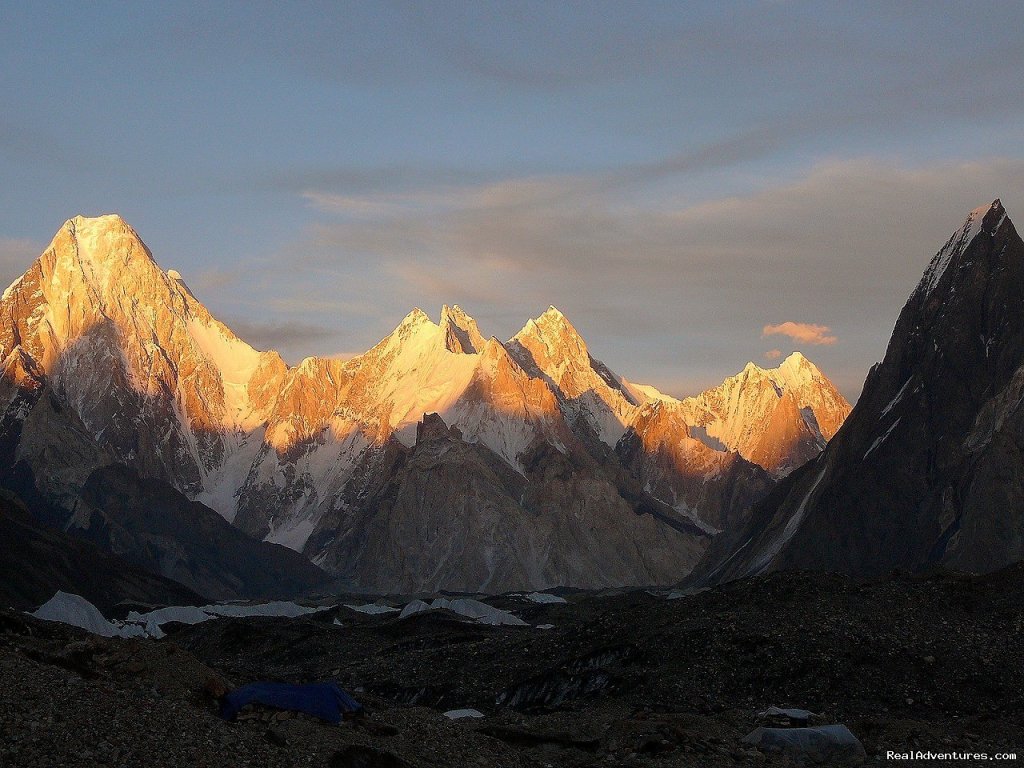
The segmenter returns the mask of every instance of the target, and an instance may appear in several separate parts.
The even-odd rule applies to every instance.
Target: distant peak
[[[469,318],[470,316],[457,304],[449,305],[445,303],[442,307],[441,314],[442,319],[447,316],[454,317]]]
[[[552,305],[539,316],[535,321],[535,325],[543,327],[562,327],[567,328],[575,332],[575,329],[565,315],[558,309]]]
[[[406,326],[424,323],[430,323],[432,322],[427,314],[416,306],[402,321],[401,326]]]
[[[552,344],[569,344],[585,352],[586,346],[577,330],[559,309],[550,305],[547,310],[536,318],[530,319],[512,340],[521,341],[528,339],[535,339],[547,345]]]
[[[801,369],[816,370],[816,366],[799,351],[794,351],[779,364],[779,369],[787,368],[785,369],[797,370]]]
[[[90,217],[79,215],[65,221],[48,246],[47,252],[53,252],[58,260],[75,269],[79,269],[78,264],[89,264],[90,279],[99,279],[105,276],[114,276],[118,270],[128,268],[133,269],[140,268],[149,273],[157,268],[151,252],[136,232],[118,214],[107,214],[102,216]]]
[[[741,372],[741,373],[745,374],[760,373],[764,374],[764,369],[752,361],[748,361],[745,365]]]

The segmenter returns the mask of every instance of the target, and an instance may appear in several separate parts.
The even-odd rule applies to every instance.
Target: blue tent
[[[343,714],[358,713],[363,709],[361,705],[334,683],[320,683],[300,685],[268,682],[259,682],[240,687],[227,694],[221,702],[220,714],[224,719],[233,720],[241,709],[250,704],[256,703],[283,710],[302,712],[335,724],[339,723]]]

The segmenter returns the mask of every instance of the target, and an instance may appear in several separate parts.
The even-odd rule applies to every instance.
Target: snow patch
[[[187,326],[190,335],[203,356],[220,372],[225,410],[225,417],[230,424],[245,429],[255,428],[259,419],[253,415],[248,395],[248,384],[260,361],[260,353],[236,337],[215,321],[209,323],[192,316]]]
[[[39,619],[67,624],[78,627],[96,635],[107,637],[121,636],[120,628],[105,618],[96,606],[83,597],[75,594],[58,591],[54,596],[31,615]]]
[[[401,611],[399,609],[391,606],[378,604],[372,604],[357,605],[353,604],[345,604],[345,607],[358,612],[370,615],[378,615]]]
[[[398,618],[403,619],[422,612],[433,610],[446,609],[463,616],[474,619],[483,624],[494,625],[527,626],[526,622],[507,611],[501,610],[471,598],[462,598],[451,600],[444,598],[436,598],[429,604],[421,600],[414,600],[405,606]]]
[[[534,603],[541,604],[564,604],[568,602],[565,599],[559,596],[548,593],[538,592],[534,592],[529,594],[525,595],[526,599]]]
[[[223,617],[281,617],[292,618],[317,612],[325,609],[321,607],[311,607],[303,606],[291,601],[274,601],[260,604],[217,604],[206,606],[202,610]]]
[[[781,551],[784,546],[795,534],[802,522],[808,505],[818,486],[827,472],[827,465],[819,473],[797,509],[787,522],[780,536],[768,547],[766,551],[750,569],[746,575],[753,575],[761,572]]]
[[[289,520],[278,528],[274,529],[264,538],[265,542],[282,545],[297,552],[302,552],[303,548],[316,527],[317,519],[307,518],[298,520]]]
[[[884,434],[876,439],[864,454],[863,459],[865,459],[888,438],[899,423],[901,419],[897,418]]]
[[[954,233],[940,251],[933,258],[919,284],[917,291],[923,291],[925,296],[929,296],[941,279],[952,260],[964,252],[973,240],[980,234],[984,218],[992,206],[987,204],[971,211],[962,227]]]
[[[911,377],[905,382],[895,396],[881,412],[881,416],[887,415],[892,409],[896,405],[901,401],[902,397],[913,378]]]
[[[705,427],[693,425],[686,425],[691,437],[699,441],[709,448],[716,451],[723,452],[727,452],[729,449],[723,442],[716,437],[712,436]]]

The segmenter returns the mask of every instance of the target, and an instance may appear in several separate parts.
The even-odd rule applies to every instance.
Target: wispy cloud
[[[257,349],[264,350],[273,349],[286,352],[298,346],[304,346],[313,343],[321,343],[336,336],[336,331],[322,325],[288,321],[280,322],[256,322],[240,318],[233,318],[225,321],[235,334]]]
[[[769,361],[779,360],[782,356],[782,351],[778,349],[771,349],[764,353],[764,358]]]
[[[800,343],[818,342],[817,361],[854,397],[866,370],[882,353],[896,314],[934,252],[976,204],[1000,196],[1011,212],[1024,209],[1024,161],[1000,159],[908,169],[886,160],[867,158],[823,163],[795,181],[765,187],[759,192],[688,205],[661,198],[647,205],[598,187],[593,176],[528,177],[461,187],[442,186],[392,198],[349,194],[336,212],[323,200],[315,208],[321,218],[274,268],[278,275],[300,263],[306,275],[321,270],[320,285],[303,284],[299,306],[351,304],[365,308],[360,320],[346,314],[344,348],[369,347],[414,305],[429,308],[456,301],[476,314],[486,332],[507,338],[530,316],[551,303],[561,307],[586,334],[594,352],[626,375],[658,383],[678,380],[678,369],[707,369],[706,384],[764,353],[749,336],[750,326],[762,328],[765,316],[813,317],[826,331],[784,325]],[[842,337],[842,356],[824,340]]]
[[[769,324],[764,326],[762,330],[762,337],[773,335],[781,335],[786,336],[798,343],[810,345],[834,345],[838,340],[837,336],[831,335],[831,330],[828,326],[789,321],[773,325]]]

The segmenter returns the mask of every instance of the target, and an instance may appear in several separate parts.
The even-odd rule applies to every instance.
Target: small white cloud
[[[831,330],[828,326],[788,321],[775,325],[764,325],[761,337],[772,335],[781,335],[786,336],[799,343],[811,345],[833,345],[838,341],[837,337],[830,334]]]
[[[764,357],[765,359],[770,361],[779,359],[782,355],[782,351],[778,349],[772,349],[765,352]]]

